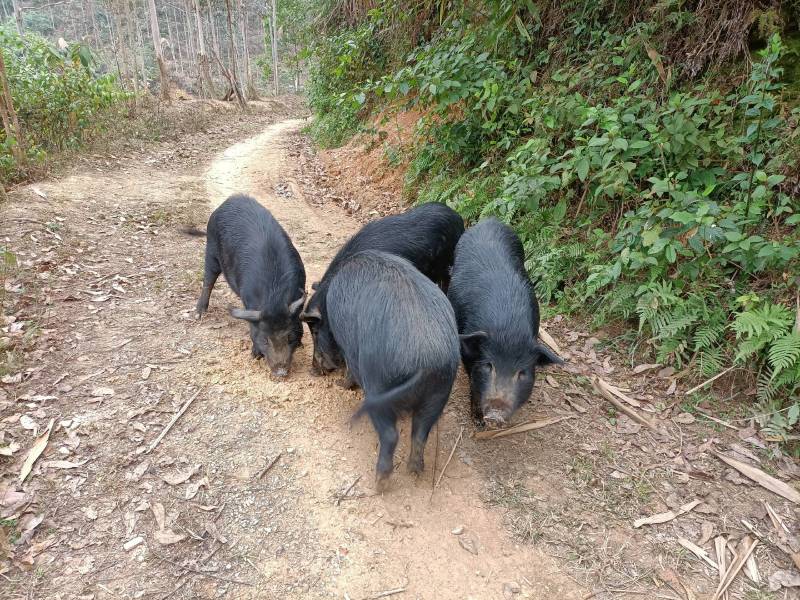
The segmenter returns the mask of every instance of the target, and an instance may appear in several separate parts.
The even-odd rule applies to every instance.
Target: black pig
[[[267,209],[251,197],[244,195],[232,195],[213,212],[208,221],[203,288],[197,304],[197,312],[200,317],[207,311],[211,292],[220,273],[224,274],[227,283],[242,301],[244,309],[233,309],[230,314],[249,323],[253,357],[265,357],[273,375],[284,378],[288,373],[293,353],[300,344],[302,336],[302,325],[299,318],[305,299],[305,271],[301,258],[288,235]]]
[[[464,230],[463,219],[454,211],[441,203],[426,203],[413,208],[401,214],[389,216],[369,222],[342,247],[331,262],[321,281],[313,286],[315,290],[302,316],[309,326],[314,342],[313,366],[317,371],[325,373],[336,369],[338,365],[332,348],[333,342],[327,323],[326,298],[329,282],[343,261],[357,252],[364,250],[376,250],[403,257],[410,261],[418,270],[446,290],[449,280],[449,271],[452,264],[455,246]]]
[[[379,437],[380,448],[377,466],[377,486],[380,491],[385,488],[393,466],[393,457],[398,438],[396,422],[399,413],[412,412],[411,450],[408,461],[409,472],[420,473],[423,469],[424,449],[430,430],[440,416],[447,401],[456,375],[459,359],[459,342],[453,310],[442,291],[404,259],[383,252],[363,251],[342,260],[328,287],[327,306],[335,353],[346,364],[349,377],[364,390],[364,403],[353,418],[367,413]]]
[[[472,415],[478,422],[496,426],[505,426],[516,410],[530,398],[535,378],[535,368],[550,364],[562,364],[562,360],[538,342],[539,308],[532,284],[524,267],[524,251],[520,240],[511,228],[494,219],[487,219],[468,229],[457,244],[448,296],[454,308],[460,335],[462,358],[470,379]]]

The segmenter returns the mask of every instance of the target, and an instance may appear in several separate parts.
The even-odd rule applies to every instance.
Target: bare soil
[[[0,210],[0,244],[17,257],[4,276],[0,421],[0,467],[0,587],[3,598],[420,598],[487,599],[682,598],[711,598],[718,581],[717,571],[677,544],[683,537],[705,548],[714,560],[713,536],[725,535],[734,549],[751,526],[762,539],[755,552],[760,584],[740,574],[731,589],[731,598],[797,598],[796,587],[767,591],[771,574],[793,568],[788,555],[799,517],[797,506],[739,476],[714,457],[714,448],[797,485],[798,465],[762,440],[747,421],[720,426],[701,417],[706,407],[684,402],[681,383],[661,368],[635,373],[628,361],[583,326],[557,317],[543,324],[570,356],[566,368],[541,374],[531,403],[518,414],[517,422],[560,416],[570,417],[543,429],[491,440],[476,440],[468,409],[468,385],[462,374],[426,450],[426,472],[417,479],[400,468],[408,450],[409,423],[404,421],[390,491],[375,495],[373,477],[377,440],[368,422],[348,423],[361,397],[311,373],[311,339],[307,333],[287,381],[271,381],[264,364],[251,359],[246,328],[226,314],[237,298],[221,283],[212,295],[210,312],[199,323],[192,314],[202,275],[203,240],[180,233],[183,224],[203,224],[211,210],[232,192],[246,192],[259,198],[286,228],[304,259],[310,282],[318,278],[340,244],[360,227],[344,199],[331,197],[330,178],[301,132],[303,119],[280,120],[263,112],[164,144],[130,149],[126,156],[83,163],[65,176],[15,190]],[[587,383],[596,374],[623,388],[659,426],[652,432],[613,410]],[[702,501],[693,511],[668,522],[634,529],[632,521],[696,500]],[[46,448],[23,483],[18,478],[29,449],[52,419],[54,423]],[[767,500],[791,532],[777,537],[764,509]],[[155,439],[191,398],[189,408],[151,452]],[[432,486],[460,437],[439,488]]]

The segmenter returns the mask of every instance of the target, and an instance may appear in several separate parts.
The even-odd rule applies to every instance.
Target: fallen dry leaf
[[[217,541],[223,544],[227,544],[227,538],[219,532],[216,526],[212,521],[207,521],[204,526],[207,533],[213,538]]]
[[[177,543],[184,540],[187,536],[182,534],[178,534],[170,530],[159,530],[154,533],[154,538],[162,545],[169,545]]]
[[[178,472],[174,474],[164,476],[162,479],[169,485],[178,485],[187,481],[199,470],[200,466],[201,465],[197,465],[184,472]]]
[[[147,471],[149,469],[150,463],[149,461],[144,461],[136,466],[132,472],[126,474],[126,479],[134,481],[139,481],[141,478]]]
[[[157,525],[157,529],[163,530],[165,526],[165,509],[162,503],[156,503],[151,506],[151,508]]]
[[[97,387],[92,390],[91,395],[97,397],[108,396],[108,397],[112,396],[116,393],[112,388],[108,387]]]
[[[133,532],[136,526],[137,518],[134,512],[130,511],[124,513],[123,518],[125,526],[126,533],[126,537],[129,537]]]
[[[38,434],[39,427],[37,423],[28,415],[22,415],[19,422],[22,427],[26,429],[34,432],[34,436]]]
[[[696,418],[691,413],[683,412],[672,418],[673,422],[680,424],[691,424],[695,422]]]
[[[198,493],[200,488],[203,487],[209,488],[209,482],[207,478],[208,477],[204,477],[194,483],[191,483],[187,486],[185,494],[185,499],[190,500],[194,498]]]
[[[22,447],[16,442],[11,442],[6,446],[0,447],[0,456],[6,456],[10,457]]]
[[[141,380],[145,380],[149,379],[150,376],[152,371],[151,367],[147,366],[143,368],[141,375]]]
[[[19,483],[23,483],[30,473],[34,464],[46,447],[55,421],[55,419],[51,419],[47,428],[36,440],[28,453],[19,475]]]
[[[770,592],[776,592],[782,588],[800,587],[800,574],[793,571],[785,570],[780,570],[771,574],[768,579],[768,584]]]
[[[638,528],[644,525],[661,524],[673,520],[679,516],[689,512],[701,503],[701,501],[697,499],[689,503],[685,504],[674,510],[639,519],[634,522],[634,528]]]
[[[703,521],[701,525],[701,536],[698,541],[698,545],[702,547],[713,537],[714,526],[712,522],[708,521]]]
[[[715,456],[747,477],[751,479],[766,489],[775,493],[797,504],[800,504],[800,492],[791,486],[765,473],[757,468],[734,459],[718,452],[714,452]]]
[[[462,548],[474,555],[478,554],[477,546],[474,540],[470,536],[466,535],[462,535],[457,538]]]
[[[634,367],[633,372],[635,374],[640,374],[646,371],[661,367],[661,364],[641,364]]]

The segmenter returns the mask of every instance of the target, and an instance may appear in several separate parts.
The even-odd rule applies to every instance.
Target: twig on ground
[[[451,460],[459,443],[463,436],[464,427],[462,426],[451,451],[446,462],[443,467],[442,471],[440,472],[439,476],[434,485],[432,491],[432,495],[436,488],[440,483]]]
[[[346,488],[344,492],[338,495],[336,499],[335,506],[339,506],[341,501],[346,497],[347,497],[350,492],[355,486],[361,478],[363,476],[358,475],[354,481]]]
[[[592,381],[594,387],[602,396],[605,399],[626,415],[641,424],[644,425],[654,431],[658,431],[657,426],[647,418],[641,415],[631,408],[625,405],[621,402],[609,391],[601,384],[601,380],[599,377],[595,376]]]
[[[698,407],[695,407],[698,413],[699,413],[704,417],[725,427],[731,429],[735,431],[739,431],[739,428],[736,427],[725,421],[711,415],[706,412]]]
[[[688,396],[712,382],[723,376],[737,367],[734,365],[725,370],[710,378],[698,385],[685,392],[684,395]]]
[[[684,538],[679,537],[678,542],[681,546],[689,551],[715,569],[719,569],[718,564],[711,559],[706,551],[692,542]]]
[[[405,592],[407,586],[404,586],[381,592],[374,595],[370,597],[370,600],[377,600],[394,595]]]
[[[511,435],[541,428],[569,419],[574,418],[575,415],[565,415],[563,416],[550,418],[539,421],[533,421],[514,426],[507,429],[499,430],[482,431],[474,434],[475,439],[487,440]]]
[[[260,479],[273,467],[282,456],[282,452],[279,452],[269,463],[256,474],[255,478]]]
[[[202,571],[198,569],[177,563],[163,556],[153,552],[154,555],[159,559],[180,569],[199,575],[211,578],[230,583],[247,586],[254,586],[254,584],[250,582],[228,578],[208,572]]]
[[[145,454],[151,453],[158,445],[170,430],[185,412],[201,392],[203,388],[199,388],[193,395],[173,418],[155,440],[150,445],[145,452]]]

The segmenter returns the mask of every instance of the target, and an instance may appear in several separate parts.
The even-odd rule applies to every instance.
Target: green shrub
[[[368,104],[384,102],[418,108],[424,113],[406,180],[409,194],[418,200],[447,202],[471,221],[493,214],[516,228],[526,249],[526,263],[543,301],[591,315],[597,324],[629,320],[656,361],[694,369],[703,376],[712,376],[733,363],[753,369],[762,408],[776,417],[769,425],[782,436],[795,424],[800,380],[800,334],[793,320],[795,295],[800,282],[800,231],[798,109],[792,111],[784,95],[783,59],[788,54],[779,34],[773,33],[747,73],[715,72],[677,84],[679,64],[671,64],[655,50],[659,39],[674,41],[692,14],[674,11],[628,27],[623,20],[600,22],[602,11],[592,11],[589,23],[581,15],[588,2],[567,1],[560,37],[537,38],[544,26],[537,18],[539,3],[481,3],[452,13],[427,41],[412,51],[403,65],[372,81],[366,78],[371,68],[363,66],[360,90],[331,88]]]
[[[104,121],[101,117],[126,97],[112,75],[97,75],[92,71],[93,59],[88,48],[81,44],[73,44],[64,51],[59,51],[38,35],[29,33],[23,39],[10,27],[0,28],[0,43],[13,102],[19,121],[29,159],[34,162],[43,160],[48,152],[79,146],[102,129]],[[10,148],[20,140],[6,139],[4,132],[0,129],[0,179],[10,179],[16,176],[20,167],[13,158]]]

